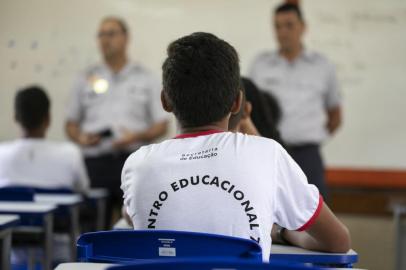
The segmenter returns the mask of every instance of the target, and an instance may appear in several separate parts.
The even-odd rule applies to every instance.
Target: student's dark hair
[[[106,22],[107,21],[113,21],[117,23],[124,34],[127,35],[128,33],[128,27],[125,21],[121,18],[114,16],[110,16],[103,18],[102,23]]]
[[[41,87],[37,86],[31,86],[20,90],[16,93],[14,105],[15,111],[16,120],[26,129],[31,130],[38,128],[43,124],[45,120],[49,115],[50,105],[50,101],[46,93]]]
[[[197,32],[174,41],[167,47],[167,57],[163,64],[163,87],[165,95],[173,109],[175,116],[183,127],[196,127],[212,123],[220,120],[230,113],[231,108],[239,93],[240,77],[239,59],[236,51],[230,44],[210,33]]]
[[[275,15],[279,13],[290,12],[292,12],[296,13],[300,21],[304,22],[304,18],[300,8],[299,5],[290,3],[284,3],[282,4],[281,4],[275,8],[274,13]]]
[[[244,85],[246,100],[252,103],[252,107],[251,118],[255,126],[261,135],[262,136],[273,139],[283,144],[277,126],[281,118],[282,114],[281,109],[276,98],[269,93],[263,91],[258,88],[250,79],[246,78],[242,78],[243,85]]]

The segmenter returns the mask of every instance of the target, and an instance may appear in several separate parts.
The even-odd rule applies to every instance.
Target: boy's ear
[[[164,90],[161,90],[161,100],[162,106],[165,111],[170,113],[173,112],[173,108],[170,103],[169,99],[168,99],[166,94],[165,94]]]
[[[231,114],[234,115],[240,112],[240,111],[242,104],[243,97],[243,93],[240,89],[239,92],[232,106],[231,110]]]

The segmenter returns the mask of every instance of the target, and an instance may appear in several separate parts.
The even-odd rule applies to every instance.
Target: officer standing
[[[83,72],[77,79],[72,91],[67,113],[66,132],[69,138],[81,146],[84,156],[92,187],[100,187],[107,188],[111,195],[109,219],[111,215],[111,203],[118,207],[122,201],[122,195],[120,187],[121,171],[126,158],[134,151],[144,144],[153,141],[166,133],[168,124],[167,115],[161,108],[160,97],[160,83],[150,72],[138,64],[133,63],[129,61],[126,52],[129,36],[128,29],[124,21],[115,17],[108,17],[101,22],[98,34],[98,40],[104,62],[90,67]]]
[[[323,56],[304,47],[302,43],[302,38],[305,31],[305,23],[301,11],[297,5],[286,3],[276,8],[274,15],[274,23],[276,35],[279,46],[279,50],[272,52],[265,52],[257,56],[250,69],[250,77],[260,88],[274,95],[277,99],[282,110],[282,117],[279,127],[282,139],[291,155],[305,173],[309,182],[315,184],[324,197],[327,193],[324,177],[324,167],[320,147],[327,137],[335,132],[341,123],[341,103],[334,66]]]

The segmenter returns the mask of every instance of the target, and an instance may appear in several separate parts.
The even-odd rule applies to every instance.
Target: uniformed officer
[[[340,98],[334,66],[322,55],[304,48],[302,41],[302,37],[305,31],[305,24],[301,11],[297,5],[291,4],[283,4],[276,8],[274,16],[274,23],[277,40],[279,44],[279,51],[266,52],[257,56],[250,69],[250,76],[259,88],[271,92],[278,100],[282,110],[282,117],[279,127],[282,139],[293,157],[305,173],[309,181],[318,187],[322,195],[326,196],[326,188],[324,178],[324,168],[319,146],[327,137],[335,132],[341,123],[341,113]]]
[[[129,154],[144,144],[152,141],[165,134],[167,127],[167,115],[161,107],[160,98],[160,83],[150,72],[138,64],[133,63],[129,61],[126,52],[129,36],[127,26],[120,18],[108,17],[101,22],[98,34],[98,40],[104,62],[90,67],[79,76],[73,88],[71,99],[68,108],[66,126],[66,132],[70,139],[79,144],[83,151],[92,187],[103,187],[109,189],[112,196],[112,203],[121,203],[120,179],[122,166]]]

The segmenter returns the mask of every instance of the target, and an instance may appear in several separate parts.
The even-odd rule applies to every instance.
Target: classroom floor
[[[358,268],[363,268],[371,270],[395,270],[395,226],[392,217],[382,217],[346,215],[340,214],[339,217],[345,225],[347,225],[351,233],[352,239],[352,248],[357,251],[359,255],[359,263],[355,266]]]

